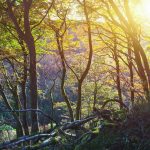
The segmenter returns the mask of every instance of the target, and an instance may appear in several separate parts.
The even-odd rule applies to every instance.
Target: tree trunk
[[[94,96],[93,107],[93,111],[94,109],[96,104],[97,98],[97,81],[95,79],[94,84]]]
[[[116,65],[116,82],[118,94],[119,99],[120,103],[120,109],[124,106],[121,105],[123,101],[122,96],[121,84],[120,75],[120,67],[118,55],[117,48],[117,42],[115,34],[114,35],[114,49],[113,47],[114,58]]]
[[[31,108],[34,109],[38,109],[38,105],[37,92],[37,82],[36,65],[36,53],[34,39],[32,35],[31,28],[30,29],[30,24],[29,11],[32,4],[32,0],[26,1],[28,0],[23,0],[24,8],[24,27],[25,31],[24,40],[27,46],[29,51],[30,65],[30,92],[31,104]],[[31,130],[32,133],[38,132],[39,130],[38,118],[38,114],[36,112],[32,111],[31,114],[32,121]]]
[[[21,86],[22,86],[21,89],[22,87],[22,92],[23,104],[23,108],[26,109],[27,109],[27,104],[26,93],[26,89],[25,88],[26,86],[24,81]],[[29,135],[29,131],[27,119],[27,112],[24,112],[23,115],[23,125],[25,133],[25,135]]]
[[[123,100],[122,99],[122,92],[121,88],[120,75],[120,68],[118,56],[115,49],[114,50],[115,59],[116,67],[116,82],[118,94],[119,100],[121,103],[119,104],[121,104]],[[122,105],[120,105],[120,108],[122,108]]]
[[[26,88],[27,74],[27,53],[22,40],[21,40],[20,44],[22,48],[23,56],[24,63],[22,64],[24,64],[23,69],[23,74],[21,86],[22,92],[23,106],[24,109],[27,109],[27,103],[26,92]],[[24,112],[22,116],[23,118],[23,124],[25,135],[29,135],[29,131],[27,119],[27,112]]]
[[[81,117],[81,108],[82,102],[81,104],[82,98],[82,84],[88,73],[90,69],[92,60],[93,52],[92,38],[91,31],[91,26],[89,17],[87,8],[85,0],[83,1],[84,13],[86,21],[87,28],[88,34],[88,38],[89,52],[89,56],[87,65],[82,75],[81,74],[81,78],[78,81],[78,97],[76,109],[76,120],[79,120]]]
[[[149,102],[150,101],[149,90],[149,86],[148,81],[146,76],[144,66],[143,68],[141,57],[139,52],[139,48],[136,41],[133,39],[132,39],[134,51],[135,57],[135,61],[137,65],[140,78],[142,82],[143,89],[145,93],[146,98]]]
[[[81,107],[82,93],[82,83],[80,80],[78,83],[78,98],[76,110],[76,120],[80,120],[81,114]]]
[[[34,41],[33,37],[30,35],[28,39],[30,40],[28,41],[27,39],[27,45],[29,50],[30,64],[30,92],[31,104],[31,108],[34,109],[38,109],[37,91],[37,82],[36,67],[36,52],[35,48]],[[38,116],[36,112],[32,111],[31,113],[32,123],[31,128],[31,132],[34,133],[39,131],[38,118]]]
[[[74,121],[74,117],[73,112],[71,105],[71,104],[67,95],[65,91],[64,84],[65,84],[66,70],[65,60],[64,53],[62,45],[61,41],[62,42],[61,40],[60,42],[59,35],[58,37],[57,32],[56,34],[57,45],[59,52],[59,54],[61,58],[62,71],[61,86],[61,92],[67,105],[67,106],[69,113],[71,121]]]
[[[133,66],[132,56],[132,52],[130,46],[130,42],[128,39],[128,62],[129,66],[130,78],[130,96],[132,104],[133,106],[134,102],[134,79]]]
[[[37,91],[37,83],[36,66],[36,53],[34,39],[32,35],[31,29],[30,27],[30,23],[29,12],[32,4],[32,0],[23,0],[24,16],[24,30],[21,29],[20,24],[17,19],[15,15],[12,6],[13,8],[13,6],[10,0],[7,0],[7,9],[9,16],[13,23],[18,34],[19,39],[23,40],[26,44],[28,48],[29,52],[30,64],[30,75],[29,73],[30,79],[30,89],[31,107],[33,109],[38,109]],[[34,133],[39,131],[38,118],[38,117],[37,113],[32,111],[31,114],[32,123],[31,128],[31,132]]]

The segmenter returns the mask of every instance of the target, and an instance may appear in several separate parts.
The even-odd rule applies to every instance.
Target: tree
[[[149,102],[149,81],[150,76],[149,73],[150,73],[148,61],[145,53],[144,50],[141,45],[138,38],[139,37],[138,28],[131,14],[130,8],[129,7],[129,3],[128,1],[124,1],[124,6],[125,10],[124,14],[125,13],[127,17],[127,19],[125,18],[117,6],[114,2],[113,0],[109,0],[109,2],[118,18],[119,18],[120,23],[113,18],[113,20],[111,21],[115,22],[113,23],[118,25],[124,32],[128,34],[131,39],[133,48],[134,48],[135,61],[138,69],[139,75],[141,79],[144,91],[145,91],[146,98]],[[136,29],[138,30],[135,30]]]

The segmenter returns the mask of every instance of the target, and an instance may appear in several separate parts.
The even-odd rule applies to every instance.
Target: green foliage
[[[0,131],[5,131],[8,130],[6,131],[10,130],[14,130],[14,128],[9,125],[3,124],[4,125],[0,126]]]
[[[117,138],[117,134],[111,134],[113,133],[109,131],[105,133],[100,133],[98,137],[89,142],[82,145],[77,145],[75,149],[76,150],[106,150],[111,145],[114,143],[116,138]]]
[[[138,150],[136,149],[143,150],[149,150],[150,146],[150,139],[149,141],[150,130],[149,126],[150,122],[149,115],[150,113],[149,104],[145,103],[145,104],[138,105],[133,108],[134,113],[128,114],[128,118],[126,118],[125,113],[126,115],[125,111],[119,111],[119,110],[114,112],[113,115],[114,118],[120,118],[121,120],[120,121],[122,122],[110,122],[105,120],[101,121],[100,120],[101,129],[98,129],[97,127],[92,130],[99,134],[98,135],[97,137],[92,139],[93,140],[88,141],[86,136],[84,137],[83,138],[84,144],[81,139],[80,144],[76,145],[75,150],[125,150]]]

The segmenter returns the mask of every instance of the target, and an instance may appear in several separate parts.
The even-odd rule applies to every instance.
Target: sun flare
[[[144,20],[150,21],[150,0],[140,0],[140,1],[135,7],[135,9],[133,6],[135,14],[139,19]]]

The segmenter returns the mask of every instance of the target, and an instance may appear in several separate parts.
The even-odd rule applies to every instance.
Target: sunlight
[[[134,10],[136,16],[141,20],[145,20],[150,21],[150,0],[141,0],[136,6]]]

